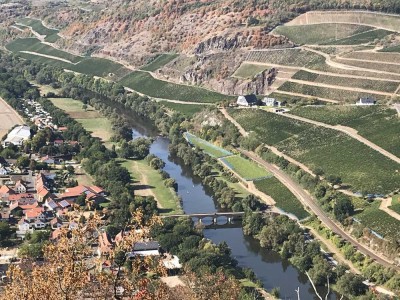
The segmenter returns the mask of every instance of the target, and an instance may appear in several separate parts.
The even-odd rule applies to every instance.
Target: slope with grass
[[[294,26],[279,26],[275,29],[274,29],[273,33],[285,36],[297,44],[323,44],[331,42],[333,43],[338,40],[367,31],[374,29],[368,26],[349,24],[335,24],[304,25]]]
[[[193,115],[203,110],[204,109],[204,105],[200,104],[183,104],[171,102],[164,101],[160,101],[161,104],[167,108],[180,113],[187,117],[191,118]]]
[[[344,183],[350,185],[354,191],[367,191],[386,194],[397,189],[400,180],[399,165],[360,142],[343,133],[334,130],[316,126],[265,111],[257,110],[232,109],[228,112],[249,132],[254,131],[259,137],[260,141],[276,147],[280,151],[302,163],[312,169],[318,167],[322,168],[326,175],[333,175],[341,177]]]
[[[373,42],[377,39],[382,39],[395,32],[382,29],[375,29],[377,30],[373,30],[356,34],[352,36],[334,41],[328,42],[324,44],[326,45],[354,45],[365,44]]]
[[[252,78],[259,73],[269,68],[265,65],[251,64],[253,63],[243,62],[239,67],[232,76],[246,79],[250,79]]]
[[[155,98],[177,100],[191,102],[196,102],[213,103],[229,99],[233,99],[233,97],[228,96],[202,88],[198,87],[172,83],[154,78],[151,74],[141,71],[135,71],[124,77],[120,82],[121,84],[138,92]]]
[[[154,72],[155,71],[161,68],[165,65],[180,55],[176,54],[172,54],[166,53],[164,54],[160,54],[153,58],[153,60],[141,68],[141,70]]]
[[[255,186],[262,192],[272,197],[276,201],[276,206],[280,208],[286,212],[294,215],[300,220],[305,218],[309,216],[309,214],[303,207],[301,203],[286,186],[282,184],[279,180],[274,177],[269,178],[258,181],[255,182]]]
[[[185,132],[184,135],[185,139],[192,145],[199,148],[209,155],[215,158],[220,158],[233,155],[230,152],[224,149],[204,140],[194,135],[187,132]]]
[[[390,108],[383,106],[361,107],[355,106],[323,106],[321,107],[300,107],[291,111],[292,114],[331,125],[342,125],[351,127],[357,130],[359,134],[369,140],[397,156],[400,157],[400,141],[399,137],[400,129],[400,120],[395,109]]]

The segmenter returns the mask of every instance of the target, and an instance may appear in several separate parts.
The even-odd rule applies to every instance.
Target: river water
[[[279,287],[281,299],[298,299],[295,289],[299,288],[300,292],[300,299],[304,300],[309,299],[318,299],[315,294],[305,274],[300,272],[286,260],[281,259],[279,254],[261,248],[259,243],[256,239],[244,235],[240,223],[232,226],[217,226],[213,229],[205,229],[203,234],[217,244],[224,241],[228,244],[232,251],[232,255],[238,262],[241,267],[251,268],[263,284],[266,290],[270,290],[275,287]],[[143,136],[154,137],[155,140],[151,147],[150,152],[158,156],[166,163],[165,170],[178,184],[178,194],[181,196],[183,208],[186,213],[206,213],[218,211],[218,208],[209,190],[203,186],[200,179],[192,173],[190,169],[186,167],[180,159],[170,155],[168,149],[169,141],[167,138],[157,137],[157,131],[145,122],[139,122],[141,119],[135,118],[133,133],[133,138]],[[320,288],[319,293],[324,299],[326,292],[326,288]],[[329,300],[339,299],[338,294],[330,294]],[[204,224],[210,223],[212,220],[205,220]]]

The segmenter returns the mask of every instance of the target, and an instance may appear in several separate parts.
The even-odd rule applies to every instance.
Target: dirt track
[[[1,97],[0,99],[0,138],[4,136],[13,126],[20,124],[24,124],[24,121]]]

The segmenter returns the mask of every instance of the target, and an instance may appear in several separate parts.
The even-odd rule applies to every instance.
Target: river
[[[204,230],[204,235],[216,243],[224,241],[228,244],[232,251],[232,255],[238,262],[240,266],[252,269],[258,278],[263,284],[265,289],[269,291],[275,287],[279,287],[281,299],[297,299],[297,294],[295,290],[299,287],[301,300],[318,299],[313,290],[305,274],[300,273],[289,261],[281,259],[278,253],[271,251],[267,251],[261,248],[259,243],[256,239],[244,235],[240,224],[226,228],[223,226]],[[166,163],[165,170],[178,184],[178,194],[181,196],[183,208],[186,213],[205,213],[218,211],[218,208],[214,200],[210,191],[202,185],[200,178],[194,175],[189,168],[187,168],[179,158],[171,157],[168,150],[169,140],[163,137],[157,137],[157,131],[145,122],[140,122],[140,118],[135,117],[133,132],[133,137],[147,136],[156,138],[151,147],[150,152],[158,156]],[[326,292],[326,288],[318,288],[320,294],[324,299]],[[338,294],[332,293],[328,299],[332,300],[339,299]],[[208,224],[212,221],[208,219]]]

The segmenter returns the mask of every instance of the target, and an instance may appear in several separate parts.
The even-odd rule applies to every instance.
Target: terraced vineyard
[[[212,103],[229,99],[233,99],[234,97],[227,96],[198,87],[178,84],[168,82],[156,79],[146,72],[138,71],[134,71],[122,79],[120,83],[140,93],[146,94],[151,97],[192,102],[207,102]]]
[[[400,74],[400,66],[398,65],[391,64],[379,62],[369,62],[365,61],[349,60],[345,60],[338,58],[337,58],[333,60],[335,61],[344,64],[361,68],[380,71]]]
[[[252,78],[259,73],[269,68],[265,65],[259,65],[245,62],[240,65],[240,66],[235,72],[233,75],[235,77],[243,78],[247,79],[251,79]]]
[[[359,134],[388,151],[400,157],[400,141],[399,137],[400,129],[400,118],[399,118],[396,110],[382,106],[365,107],[347,106],[325,106],[321,107],[300,107],[291,111],[291,113],[296,115],[321,122],[332,125],[342,125],[351,127],[357,130]]]
[[[399,86],[400,82],[394,82],[377,80],[367,79],[361,79],[346,77],[339,77],[327,75],[318,74],[300,70],[291,78],[301,80],[322,83],[331,85],[347,87],[354,87],[369,90],[386,92],[391,93],[395,92]]]
[[[316,25],[310,24],[312,25],[286,26],[280,26],[275,29],[273,33],[285,36],[297,44],[325,44],[330,42],[334,43],[335,41],[343,39],[348,37],[354,35],[367,31],[374,29],[368,26],[349,24],[322,24]]]
[[[391,206],[389,208],[399,214],[400,214],[400,197],[399,195],[395,195],[394,197],[393,195]]]
[[[394,32],[382,29],[377,29],[375,30],[360,33],[349,37],[338,40],[325,43],[327,45],[355,45],[364,44],[372,42],[377,39],[382,39]]]
[[[360,60],[365,60],[377,62],[382,62],[395,63],[399,64],[400,62],[400,53],[394,53],[374,52],[353,52],[340,56],[342,57]]]
[[[265,179],[254,182],[257,189],[266,194],[272,197],[275,201],[277,206],[286,212],[294,215],[300,220],[305,218],[309,216],[309,213],[305,210],[300,202],[290,191],[290,190],[277,179],[273,177]]]
[[[381,52],[386,52],[390,53],[392,52],[396,53],[400,53],[400,45],[393,45],[395,46],[390,46],[382,49],[378,51]]]
[[[354,217],[363,224],[380,235],[385,238],[390,238],[393,240],[400,240],[400,222],[385,212],[379,209],[380,201],[376,201],[371,204],[363,211],[355,215]]]
[[[275,64],[296,67],[302,67],[315,64],[320,62],[324,62],[325,58],[313,52],[300,49],[289,48],[289,49],[276,50],[264,51],[251,51],[248,56],[246,60],[250,62],[255,62]]]
[[[148,64],[141,68],[141,70],[149,71],[153,72],[159,69],[177,57],[178,57],[178,54],[171,54],[165,53],[167,54],[161,54],[157,56],[150,62]]]
[[[28,18],[23,18],[25,19],[19,19],[17,23],[21,24],[27,27],[31,27],[33,31],[37,32],[40,35],[46,36],[45,39],[46,42],[53,43],[57,41],[60,37],[58,34],[59,30],[49,28],[43,25],[42,21],[40,20]]]
[[[365,145],[340,132],[287,118],[283,116],[259,110],[230,109],[230,114],[243,126],[246,131],[254,131],[262,142],[276,147],[281,151],[311,168],[321,167],[327,175],[333,175],[340,176],[344,183],[351,185],[354,191],[367,191],[385,194],[398,188],[400,180],[399,165]]]
[[[281,86],[279,87],[278,91],[284,91],[303,94],[312,96],[317,97],[326,98],[343,102],[349,102],[353,103],[357,101],[361,97],[370,96],[371,94],[378,100],[386,100],[385,96],[370,93],[370,92],[366,93],[356,92],[347,90],[332,88],[323,87],[317,86],[313,86],[311,82],[309,85],[292,82],[286,82]]]

